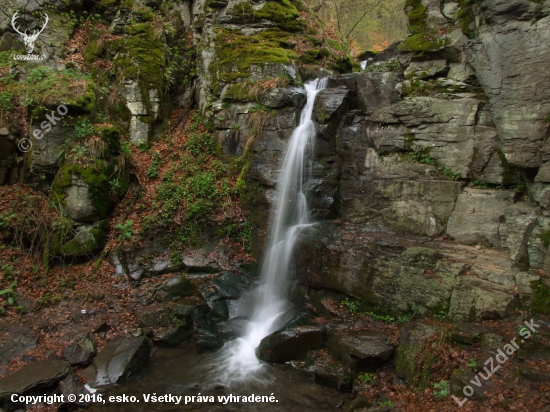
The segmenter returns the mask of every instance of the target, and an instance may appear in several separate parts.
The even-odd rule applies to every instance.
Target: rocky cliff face
[[[528,306],[534,291],[547,290],[550,261],[548,246],[550,215],[545,178],[550,90],[545,67],[550,56],[544,37],[548,35],[549,5],[520,0],[509,6],[497,1],[468,2],[408,1],[407,7],[412,35],[373,60],[364,73],[332,77],[326,95],[344,96],[341,105],[347,109],[330,118],[329,127],[320,124],[321,137],[332,142],[328,151],[317,157],[319,170],[330,158],[336,167],[324,176],[329,183],[336,176],[336,194],[329,190],[323,197],[338,199],[338,223],[323,223],[305,233],[297,256],[300,281],[311,287],[326,287],[361,299],[379,310],[405,312],[417,308],[426,313],[443,314],[456,321],[506,317],[515,307]],[[330,112],[327,103],[319,98],[317,112]]]

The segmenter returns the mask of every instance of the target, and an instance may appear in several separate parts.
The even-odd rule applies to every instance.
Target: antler
[[[45,29],[49,20],[49,18],[47,14],[45,12],[45,20],[41,29],[39,30],[34,30],[32,37],[34,39],[36,39],[40,33],[42,33]]]
[[[16,21],[18,17],[18,12],[17,12],[13,15],[12,19],[11,24],[12,22],[12,26],[17,33],[23,36],[27,33],[25,33],[21,32],[16,25]]]

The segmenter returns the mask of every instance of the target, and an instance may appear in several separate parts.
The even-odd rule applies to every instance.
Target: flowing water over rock
[[[221,383],[228,384],[259,378],[262,365],[256,356],[255,351],[262,339],[282,326],[283,315],[289,308],[288,297],[289,283],[292,272],[292,253],[297,236],[303,228],[311,225],[304,186],[311,175],[311,157],[316,131],[312,116],[315,99],[318,93],[327,86],[327,79],[317,79],[306,84],[307,102],[302,112],[299,126],[293,131],[285,156],[278,185],[278,194],[274,207],[271,212],[271,224],[268,249],[262,264],[261,284],[254,294],[255,303],[250,322],[247,326],[243,336],[230,343],[224,348],[221,361],[215,366],[213,377]]]

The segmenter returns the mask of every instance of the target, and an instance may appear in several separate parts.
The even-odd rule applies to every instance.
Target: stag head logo
[[[30,54],[34,51],[35,43],[39,35],[43,32],[46,27],[49,20],[48,15],[44,14],[45,18],[41,29],[35,29],[32,34],[27,34],[27,31],[22,32],[18,26],[17,27],[16,21],[18,17],[18,11],[12,16],[12,26],[16,32],[20,35],[24,43],[27,53]]]

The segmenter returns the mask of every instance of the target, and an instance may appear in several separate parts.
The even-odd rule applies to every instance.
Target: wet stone
[[[13,394],[21,394],[30,390],[37,388],[49,387],[55,384],[65,377],[69,371],[69,363],[59,360],[43,360],[26,365],[15,372],[0,379],[0,400],[8,399]]]

